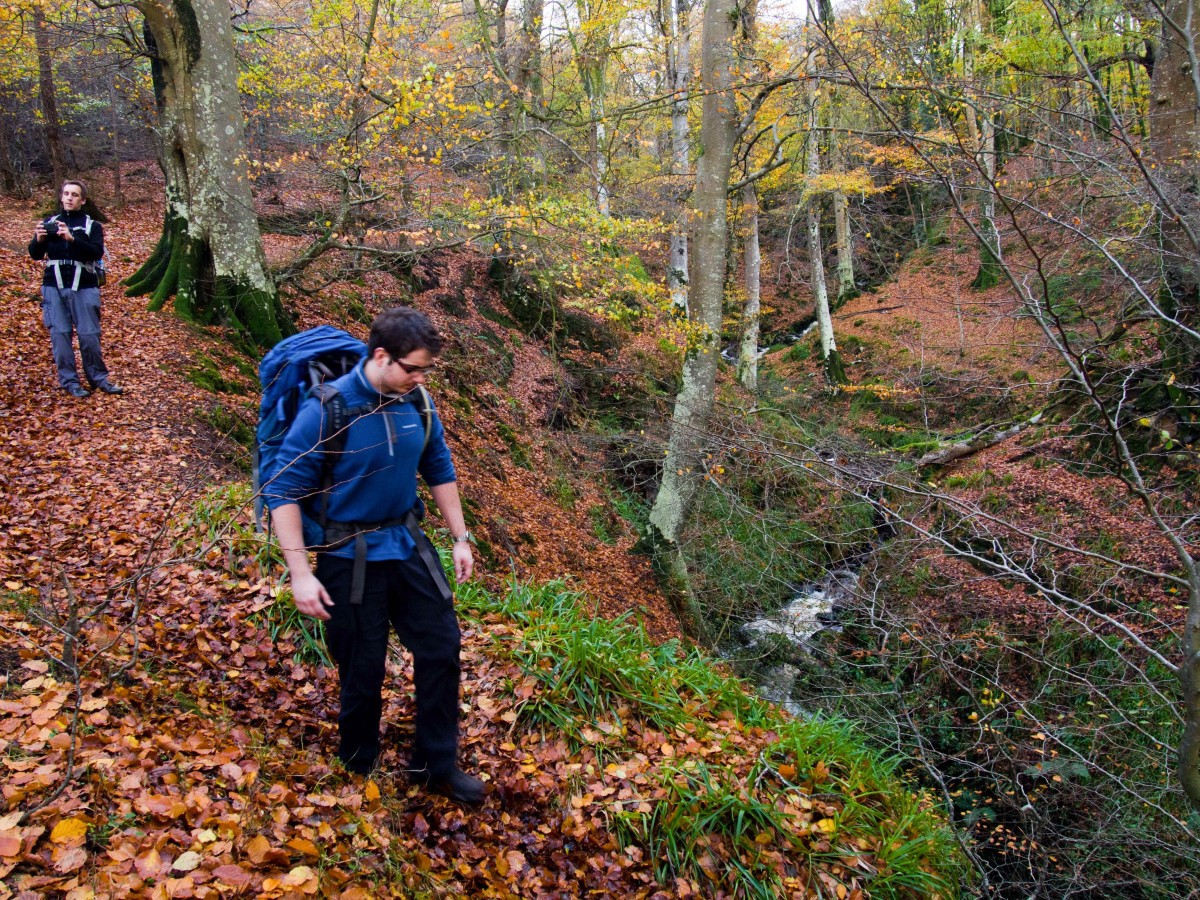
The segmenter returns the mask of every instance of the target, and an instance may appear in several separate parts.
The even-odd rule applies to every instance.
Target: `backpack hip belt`
[[[340,522],[329,520],[324,523],[326,542],[324,550],[338,549],[353,540],[355,544],[350,599],[351,605],[361,605],[365,591],[366,557],[367,550],[366,537],[368,533],[398,526],[404,526],[413,540],[415,550],[424,564],[444,600],[452,600],[453,596],[444,572],[421,531],[415,507],[402,517],[376,522]]]

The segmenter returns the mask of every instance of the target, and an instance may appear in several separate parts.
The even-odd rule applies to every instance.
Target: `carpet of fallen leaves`
[[[207,424],[214,396],[187,379],[199,353],[221,359],[223,347],[212,337],[109,287],[103,312],[106,361],[127,394],[74,400],[57,388],[36,300],[39,272],[24,248],[38,212],[31,204],[0,203],[0,410],[0,878],[0,898],[303,896],[684,897],[714,892],[684,878],[659,885],[647,855],[618,841],[608,827],[610,809],[654,802],[656,765],[690,753],[747,772],[774,735],[716,719],[701,733],[628,732],[623,759],[570,749],[561,736],[530,733],[513,725],[534,684],[493,648],[498,636],[521,637],[499,620],[464,630],[462,762],[489,782],[485,806],[469,813],[408,786],[399,774],[414,715],[407,659],[390,661],[382,766],[372,781],[348,777],[327,762],[335,739],[336,676],[322,667],[294,664],[291,640],[273,641],[261,613],[273,603],[271,573],[232,575],[224,560],[196,553],[197,535],[180,533],[179,524],[213,485],[242,477],[222,460],[222,440]],[[533,426],[520,434],[527,465],[512,465],[513,444],[492,419],[443,402],[466,496],[480,513],[480,532],[500,551],[512,547],[512,568],[522,577],[569,574],[607,616],[632,610],[661,638],[678,632],[643,563],[589,535],[582,515],[546,499],[545,489],[565,451],[540,445]],[[113,282],[131,273],[157,239],[158,195],[150,183],[108,226]],[[516,349],[514,389],[525,415],[533,415],[554,376],[534,349]],[[838,811],[831,800],[796,808],[794,826],[821,853],[831,849],[820,823]],[[835,882],[828,872],[793,871],[787,882],[798,897]],[[430,307],[464,358],[470,318],[454,321]],[[833,855],[840,895],[862,897],[859,878]],[[501,390],[490,382],[473,393],[475,407],[497,403]],[[579,487],[578,511],[594,499]]]

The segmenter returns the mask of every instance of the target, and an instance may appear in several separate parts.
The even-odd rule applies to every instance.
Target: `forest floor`
[[[25,247],[41,211],[29,203],[0,202],[0,453],[0,843],[0,897],[303,895],[377,896],[383,884],[404,883],[413,893],[507,896],[648,896],[657,892],[651,860],[622,855],[599,815],[581,803],[562,816],[564,786],[574,777],[560,736],[526,741],[510,734],[516,696],[498,686],[522,684],[521,671],[488,655],[489,636],[469,627],[464,633],[462,757],[491,784],[489,803],[470,815],[410,787],[396,774],[413,716],[409,661],[394,661],[385,698],[386,751],[374,782],[346,778],[326,762],[335,741],[336,676],[325,668],[292,664],[290,645],[275,647],[261,613],[272,604],[276,578],[250,568],[239,578],[197,536],[196,506],[222,485],[246,479],[229,461],[236,450],[214,425],[223,403],[244,419],[254,402],[214,394],[193,382],[201,359],[217,360],[224,379],[237,380],[226,345],[166,313],[147,313],[145,298],[124,298],[118,285],[152,249],[161,219],[157,186],[126,179],[131,201],[106,227],[111,279],[104,298],[104,351],[113,378],[126,394],[72,399],[56,385],[38,302],[39,269]],[[659,640],[679,633],[644,559],[596,539],[569,509],[544,498],[556,470],[525,442],[526,465],[510,465],[511,446],[481,421],[446,403],[442,409],[467,500],[478,510],[479,532],[497,546],[522,544],[511,565],[481,573],[489,584],[572,575],[570,587],[587,595],[604,616],[634,613]],[[71,607],[78,619],[75,652],[85,676],[74,685],[58,664]],[[373,856],[357,873],[345,859]],[[509,535],[493,522],[506,516]],[[685,881],[670,894],[691,893]]]

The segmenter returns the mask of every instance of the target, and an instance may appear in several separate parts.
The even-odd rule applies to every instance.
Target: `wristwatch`
[[[468,531],[461,536],[452,538],[454,544],[464,543],[468,543],[472,542],[473,538],[470,532]]]

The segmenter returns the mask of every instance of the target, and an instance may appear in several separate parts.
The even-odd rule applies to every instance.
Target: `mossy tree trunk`
[[[700,137],[702,145],[693,195],[695,255],[693,261],[694,278],[690,300],[690,317],[705,333],[702,344],[687,355],[683,367],[681,388],[676,398],[662,481],[650,515],[660,567],[670,575],[687,598],[687,575],[678,541],[704,473],[702,447],[714,401],[719,358],[718,343],[721,328],[728,238],[727,195],[739,114],[732,87],[734,50],[735,0],[708,0],[704,16],[702,62],[703,105]],[[697,628],[703,633],[704,624],[700,611],[690,604],[688,610]]]
[[[135,5],[143,13],[158,112],[158,158],[167,184],[162,238],[149,258],[127,282],[127,295],[151,295],[151,309],[161,308],[173,295],[176,313],[187,320],[230,326],[264,347],[273,344],[291,329],[266,266],[247,173],[244,121],[239,102],[229,6],[218,0],[140,0]]]

